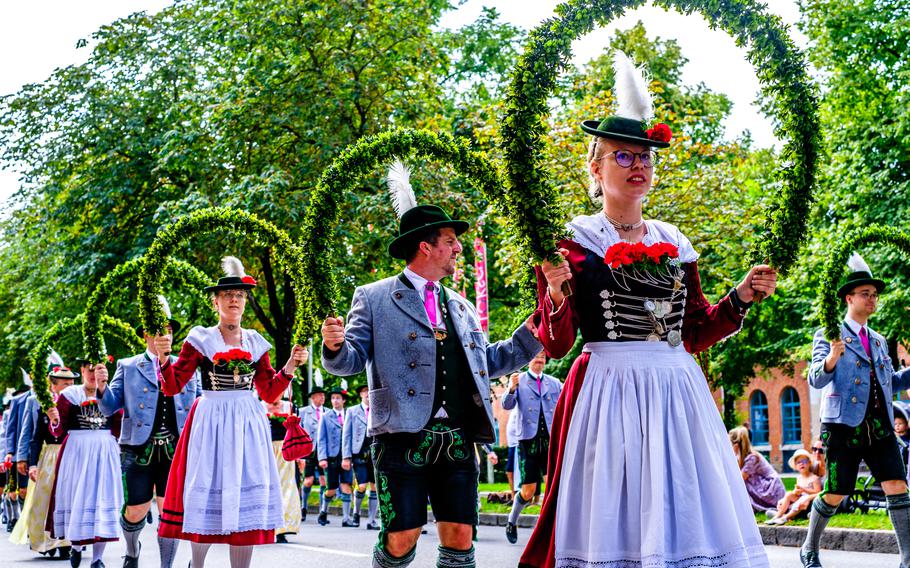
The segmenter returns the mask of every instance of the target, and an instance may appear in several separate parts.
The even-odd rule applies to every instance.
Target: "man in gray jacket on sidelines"
[[[473,305],[457,293],[439,285],[439,281],[454,273],[457,256],[463,249],[457,237],[469,228],[466,222],[451,219],[441,208],[430,205],[417,206],[406,179],[390,181],[401,216],[398,236],[388,245],[389,254],[408,263],[403,273],[356,289],[346,327],[341,318],[327,318],[322,327],[324,367],[331,373],[346,377],[366,370],[370,397],[369,435],[373,437],[372,450],[379,493],[381,528],[373,559],[374,568],[404,567],[412,563],[421,528],[427,522],[427,499],[432,506],[440,540],[437,567],[476,567],[471,531],[477,517],[478,466],[473,443],[494,441],[489,380],[520,368],[542,349],[526,321],[508,340],[489,344]]]

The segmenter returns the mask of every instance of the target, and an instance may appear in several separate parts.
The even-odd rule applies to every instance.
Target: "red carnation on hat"
[[[113,355],[109,354],[107,355],[107,359],[109,363],[113,363],[114,362],[114,358]]]
[[[246,275],[241,278],[241,282],[252,285],[256,285],[257,281],[252,277],[248,275]]]
[[[663,143],[669,142],[672,138],[672,132],[668,125],[664,123],[658,123],[652,128],[646,130],[646,134],[648,139]]]

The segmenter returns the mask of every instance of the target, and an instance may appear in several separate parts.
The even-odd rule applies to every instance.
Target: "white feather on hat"
[[[853,252],[847,262],[847,266],[851,272],[866,272],[872,277],[872,272],[869,266],[863,258],[857,253]]]
[[[246,275],[244,267],[241,261],[237,257],[231,256],[227,256],[222,259],[221,266],[226,276],[234,276],[242,278]]]
[[[417,205],[415,194],[409,180],[410,176],[410,170],[401,160],[397,160],[390,166],[387,178],[387,183],[397,215],[400,219],[405,212],[411,209]]]
[[[34,386],[33,385],[32,381],[28,373],[24,369],[20,367],[22,374],[23,378],[23,382],[26,386],[30,387]],[[54,351],[51,352],[59,358],[60,356],[55,353]],[[62,357],[60,360],[60,366],[62,366]],[[56,364],[55,362],[51,364]]]
[[[55,350],[51,349],[49,355],[48,353],[47,362],[48,366],[53,366],[66,367],[62,358]],[[26,377],[28,375],[23,368],[23,373]]]
[[[324,385],[324,381],[320,369],[314,369],[313,378],[313,382],[316,386],[322,388]]]
[[[163,295],[158,295],[158,300],[161,306],[166,318],[171,319],[172,315],[171,310],[168,303],[166,299]]]
[[[648,83],[643,69],[635,66],[632,60],[622,51],[617,49],[614,53],[614,94],[617,104],[616,115],[625,118],[646,122],[653,119],[654,114],[652,97],[648,89]]]

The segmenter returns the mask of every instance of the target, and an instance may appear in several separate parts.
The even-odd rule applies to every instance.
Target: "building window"
[[[786,387],[783,391],[781,397],[782,426],[783,434],[783,444],[797,444],[801,442],[801,419],[799,395],[795,389],[791,387]]]
[[[750,398],[750,415],[752,442],[755,445],[761,445],[768,444],[769,436],[769,423],[768,418],[769,414],[767,396],[760,390],[755,390]]]

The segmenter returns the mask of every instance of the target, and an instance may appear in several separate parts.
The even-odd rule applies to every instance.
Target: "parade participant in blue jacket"
[[[10,403],[9,409],[4,415],[4,424],[5,446],[7,450],[5,462],[17,462],[18,444],[28,399],[32,395],[31,388],[31,381],[27,380],[18,387]],[[5,497],[5,504],[7,511],[7,532],[11,532],[18,520],[22,505],[26,497],[28,482],[28,474],[19,472],[17,466],[9,471],[9,475],[15,478],[8,486],[12,485],[13,491],[8,491]]]
[[[330,502],[334,499],[336,491],[340,486],[342,494],[343,527],[350,527],[354,526],[351,520],[351,499],[353,475],[349,463],[346,469],[342,467],[342,439],[345,415],[344,404],[346,393],[343,389],[336,387],[330,391],[330,401],[333,408],[322,414],[317,436],[317,448],[319,464],[323,474],[326,478],[326,490],[325,495],[320,504],[320,511],[318,519],[319,524],[324,526],[328,524],[327,513]]]
[[[551,429],[556,406],[562,386],[559,380],[551,376],[542,374],[546,361],[546,355],[542,351],[531,361],[528,372],[512,375],[510,389],[503,397],[501,403],[503,408],[518,413],[519,435],[518,457],[521,476],[521,489],[516,493],[506,527],[506,535],[509,543],[517,543],[517,521],[521,512],[532,500],[540,482],[546,483],[547,462]]]
[[[157,496],[158,511],[162,510],[167,483],[176,444],[194,401],[201,391],[198,379],[194,378],[174,397],[165,396],[161,391],[154,345],[155,336],[145,333],[140,326],[136,332],[146,341],[147,349],[144,353],[118,361],[113,379],[100,398],[99,406],[105,416],[110,416],[122,409],[124,413],[119,441],[122,450],[121,465],[126,496],[126,505],[120,519],[126,543],[125,568],[137,568],[140,547],[139,536],[146,523],[146,517],[150,509],[153,494]],[[161,568],[171,568],[176,553],[178,540],[158,536]],[[180,322],[171,318],[166,299],[158,297],[169,320],[168,335],[171,339],[181,328]]]
[[[910,370],[894,371],[885,338],[868,327],[868,320],[876,310],[879,295],[885,288],[885,282],[873,277],[867,264],[855,252],[848,264],[851,272],[842,282],[837,295],[846,303],[847,313],[841,328],[841,338],[828,343],[822,329],[816,332],[813,343],[813,357],[808,376],[811,387],[822,390],[821,419],[821,438],[826,450],[828,473],[822,493],[813,502],[808,532],[800,553],[803,567],[820,568],[818,549],[823,530],[843,499],[853,492],[860,461],[865,461],[875,479],[880,482],[886,495],[890,518],[897,534],[902,568],[910,568],[910,506],[905,469],[894,432],[892,401],[894,392],[910,387]]]
[[[368,390],[368,385],[364,384],[355,389],[361,400],[359,405],[348,408],[344,424],[342,446],[342,468],[347,469],[353,469],[357,484],[357,492],[355,496],[352,522],[355,527],[360,525],[360,510],[366,494],[367,484],[370,490],[368,506],[369,521],[366,527],[369,530],[379,530],[379,525],[376,521],[376,516],[378,509],[378,502],[373,465],[370,453],[372,439],[368,434],[368,428],[370,408]]]
[[[325,398],[325,391],[319,386],[314,386],[309,393],[309,404],[299,411],[302,426],[313,442],[313,451],[303,461],[303,489],[301,513],[302,521],[306,521],[307,511],[307,505],[312,487],[318,477],[321,490],[319,498],[320,508],[325,495],[326,478],[320,472],[318,465],[318,427],[322,416],[328,409],[324,406]],[[314,375],[319,376],[320,372],[317,368]]]
[[[371,408],[368,434],[372,437],[382,525],[373,557],[373,567],[403,567],[412,563],[421,529],[427,520],[427,499],[432,507],[440,538],[438,566],[475,567],[472,533],[477,514],[478,465],[473,444],[494,441],[492,409],[490,403],[490,380],[526,365],[541,348],[527,321],[507,340],[490,344],[473,305],[456,292],[441,285],[439,281],[454,274],[457,258],[463,249],[458,237],[470,227],[466,222],[453,219],[437,205],[417,205],[404,165],[396,163],[388,177],[400,219],[398,236],[388,245],[390,256],[408,263],[402,274],[356,288],[346,328],[341,318],[328,317],[323,324],[323,366],[334,375],[349,376],[366,370]]]

